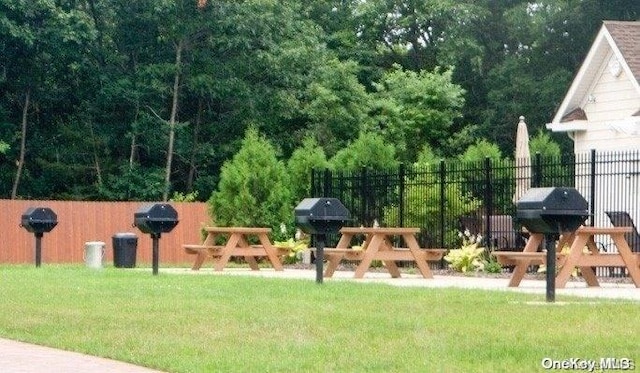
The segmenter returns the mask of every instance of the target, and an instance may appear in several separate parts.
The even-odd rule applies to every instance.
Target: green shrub
[[[260,135],[256,129],[250,128],[246,133],[240,149],[230,161],[225,162],[222,168],[218,188],[209,199],[210,214],[215,224],[222,226],[255,226],[272,227],[274,236],[279,235],[281,223],[287,226],[293,226],[293,204],[289,187],[289,179],[284,163],[277,159],[275,149],[267,139]]]
[[[434,183],[424,186],[407,177],[405,183],[406,187],[404,195],[403,225],[409,227],[420,227],[425,232],[438,232],[442,231],[439,211],[441,210],[440,185]],[[454,247],[458,245],[459,241],[457,226],[457,220],[459,216],[463,216],[476,210],[480,207],[481,201],[474,198],[469,194],[462,191],[457,183],[448,183],[445,189],[444,207],[446,212],[444,220],[445,228],[444,244],[448,247]],[[384,224],[389,225],[395,225],[399,220],[400,209],[396,204],[384,208]],[[429,237],[430,241],[436,237]]]
[[[198,196],[198,191],[194,191],[189,193],[175,192],[174,193],[170,199],[170,201],[175,202],[194,202],[196,201]]]
[[[322,169],[327,168],[329,164],[323,150],[313,138],[308,137],[303,142],[303,146],[294,151],[287,164],[287,169],[289,174],[293,200],[299,201],[307,197],[311,197],[310,193],[311,181],[311,173],[312,169]]]
[[[274,246],[278,248],[283,248],[289,250],[289,254],[285,256],[283,260],[285,264],[290,264],[298,262],[302,253],[309,248],[310,240],[307,236],[307,238],[301,239],[290,238],[285,241],[274,241]]]
[[[486,251],[485,252],[486,257],[484,267],[484,272],[489,273],[501,273],[502,271],[502,266],[496,259],[496,258]]]

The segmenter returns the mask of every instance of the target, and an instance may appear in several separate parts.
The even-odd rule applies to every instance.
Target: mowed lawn
[[[81,266],[44,265],[38,269],[33,266],[0,266],[0,337],[19,340],[121,360],[169,372],[505,372],[544,371],[542,361],[580,358],[600,362],[601,358],[633,359],[637,370],[640,362],[640,304],[635,302],[561,297],[563,301],[552,304],[544,303],[544,296],[508,292],[453,289],[404,288],[380,284],[369,284],[346,281],[326,281],[320,285],[308,280],[274,279],[236,276],[171,274],[161,269],[157,277],[149,270],[125,270],[110,267],[94,271]]]

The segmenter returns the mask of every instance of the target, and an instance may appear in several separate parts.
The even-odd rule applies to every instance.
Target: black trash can
[[[113,251],[114,267],[119,268],[134,268],[136,264],[137,243],[138,239],[134,233],[117,233],[112,237],[113,243]]]

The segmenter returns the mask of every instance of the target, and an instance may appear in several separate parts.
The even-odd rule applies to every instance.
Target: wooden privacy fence
[[[113,234],[130,232],[135,233],[138,238],[137,251],[137,264],[149,264],[152,260],[152,242],[150,235],[140,232],[137,228],[132,226],[135,212],[148,202],[87,202],[65,201],[0,200],[0,263],[35,263],[35,235],[20,226],[22,214],[30,207],[49,207],[57,214],[58,224],[50,233],[44,233],[41,243],[42,251],[42,265],[49,263],[83,263],[84,247],[87,241],[105,241],[105,265],[113,265]],[[185,243],[196,243],[201,241],[201,227],[210,223],[206,203],[170,203],[178,213],[179,224],[170,232],[162,234],[159,242],[160,264],[183,264],[193,261],[180,247]]]

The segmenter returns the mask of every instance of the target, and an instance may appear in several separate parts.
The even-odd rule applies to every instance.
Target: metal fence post
[[[324,176],[324,181],[322,197],[329,197],[331,194],[331,181],[332,177],[331,172],[329,169],[325,169]]]
[[[404,199],[405,192],[405,168],[404,164],[401,164],[399,169],[398,178],[399,198],[398,227],[404,227],[405,197]]]
[[[533,166],[533,170],[532,187],[539,187],[541,186],[542,174],[542,156],[540,152],[536,152],[535,154]]]
[[[491,228],[491,220],[490,218],[493,214],[493,190],[491,181],[492,169],[491,159],[487,156],[484,161],[485,183],[485,189],[484,198],[486,207],[485,210],[485,235],[487,244],[487,248],[492,246]]]
[[[440,182],[440,211],[439,216],[440,224],[440,230],[439,234],[440,238],[440,247],[444,247],[445,237],[445,212],[447,204],[445,200],[446,196],[446,166],[445,161],[441,158],[440,163],[439,175],[440,177],[439,184]]]
[[[366,167],[362,167],[360,174],[360,191],[361,199],[360,197],[361,207],[361,224],[369,225],[371,222],[368,221],[369,215],[368,211],[367,178],[367,171]]]
[[[313,167],[311,170],[310,187],[310,195],[311,197],[315,196],[317,191],[316,180],[316,171]]]
[[[590,225],[593,227],[595,223],[595,205],[596,201],[595,197],[596,193],[596,150],[591,148],[590,157],[590,188],[591,192],[589,204],[590,206]]]

